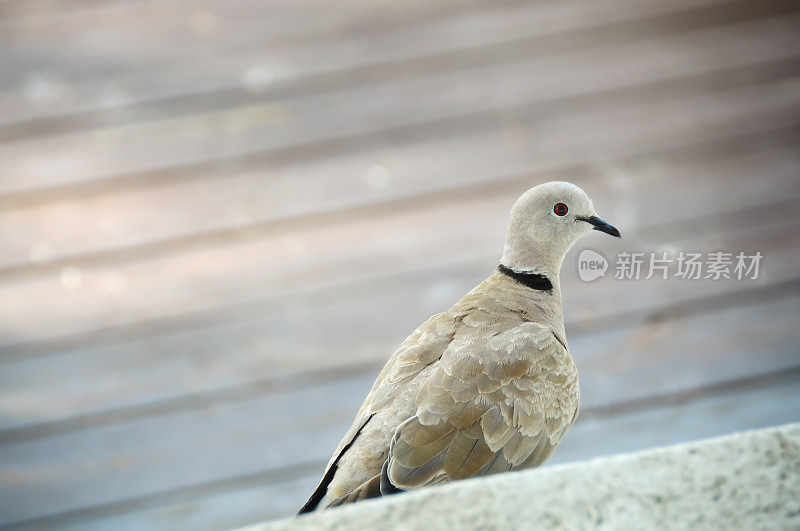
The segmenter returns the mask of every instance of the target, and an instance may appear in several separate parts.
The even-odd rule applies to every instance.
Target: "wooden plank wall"
[[[506,215],[516,196],[538,182],[565,178],[587,189],[600,213],[622,229],[624,240],[591,235],[581,244],[612,257],[621,250],[760,251],[765,257],[758,280],[577,280],[575,251],[568,256],[562,275],[568,336],[581,375],[583,414],[552,461],[577,460],[800,419],[800,269],[800,2],[780,0],[438,0],[262,1],[0,0],[0,524],[20,528],[222,528],[288,515],[301,506],[383,362],[408,333],[431,314],[443,310],[492,271],[500,255]]]

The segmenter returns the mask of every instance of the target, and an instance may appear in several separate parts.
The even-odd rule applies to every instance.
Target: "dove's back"
[[[383,368],[352,425],[334,453],[321,483],[300,513],[342,503],[461,478],[539,465],[547,458],[577,417],[579,391],[576,368],[567,350],[557,278],[550,290],[533,289],[501,273],[495,273],[444,313],[433,316],[408,337]]]

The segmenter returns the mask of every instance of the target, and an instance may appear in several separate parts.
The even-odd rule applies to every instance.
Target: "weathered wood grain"
[[[519,191],[504,191],[500,194],[457,197],[457,201],[434,204],[412,203],[401,209],[381,209],[368,218],[360,215],[334,222],[327,220],[324,226],[274,227],[254,239],[224,240],[221,245],[187,249],[182,253],[122,263],[101,264],[80,271],[80,285],[63,284],[58,271],[0,286],[0,324],[4,346],[167,317],[250,301],[291,289],[347,282],[368,274],[395,272],[419,266],[423,257],[428,265],[452,263],[467,257],[486,256],[494,262],[492,249],[500,249],[509,206]],[[614,191],[637,186],[636,181],[615,173],[616,181],[603,189],[577,179],[607,212],[623,212],[637,196],[619,195]],[[669,182],[661,182],[662,190],[671,201],[662,203],[660,209],[680,209],[685,202]],[[716,98],[694,108],[676,104],[672,114],[683,116],[691,110],[694,116],[712,113]],[[616,215],[621,227],[635,226],[635,216]],[[652,187],[659,183],[643,183],[640,190],[655,198]],[[666,128],[671,115],[665,112],[659,127]],[[554,153],[546,144],[537,146],[541,153]],[[747,98],[766,99],[763,89]],[[791,198],[797,188],[787,189],[784,197]],[[695,125],[691,118],[683,134]],[[791,92],[789,85],[779,90]],[[614,175],[614,167],[606,167]],[[326,274],[316,274],[322,268]]]
[[[599,153],[632,152],[638,145],[651,147],[655,143],[622,120],[642,120],[624,109],[640,99],[639,116],[648,113],[647,100],[657,114],[663,97],[683,106],[682,98],[691,94],[702,100],[735,87],[766,84],[798,75],[800,60],[779,58],[792,49],[773,24],[762,24],[753,39],[739,32],[736,49],[730,49],[731,36],[706,35],[699,41],[673,37],[673,43],[657,41],[634,47],[635,52],[596,50],[582,55],[578,64],[564,67],[565,59],[541,61],[529,75],[505,68],[506,72],[468,72],[473,79],[447,77],[445,86],[417,87],[387,96],[387,89],[369,95],[357,90],[341,101],[296,102],[297,110],[270,105],[240,109],[221,116],[195,116],[182,120],[11,145],[1,148],[8,171],[4,182],[12,187],[30,187],[53,172],[73,180],[103,180],[111,168],[124,168],[122,180],[132,180],[130,188],[111,186],[117,179],[91,193],[79,188],[72,194],[39,192],[32,206],[16,194],[0,200],[6,207],[0,214],[0,222],[17,230],[0,235],[0,265],[17,270],[29,264],[151,244],[212,232],[241,230],[246,226],[319,211],[367,204],[443,188],[488,182],[511,173],[538,173],[559,165],[559,161],[548,161],[541,148],[520,149],[526,144],[547,146],[547,151],[569,149],[576,165]],[[348,129],[377,128],[373,139],[342,140],[345,152],[334,161],[307,161],[287,166],[266,153],[250,159],[205,164],[193,162],[234,150],[244,151],[278,142],[290,145],[293,138],[346,138]],[[490,114],[484,120],[469,119],[452,139],[449,125],[438,138],[431,138],[424,128],[440,129],[442,120],[422,121],[412,142],[386,147],[380,129],[418,122],[419,116]],[[619,108],[598,119],[617,122],[619,130],[598,140],[575,134],[588,128],[598,109]],[[546,73],[560,68],[584,74],[556,76],[546,83],[532,72]],[[309,190],[302,202],[287,199],[286,194],[300,187]],[[491,116],[494,98],[486,99],[485,94],[504,94],[501,109]],[[417,93],[436,94],[424,105],[413,105]],[[621,58],[615,69],[599,58],[606,56]],[[526,102],[512,119],[509,115],[521,99]],[[408,105],[397,104],[403,93],[409,98]],[[727,60],[746,67],[724,68]],[[736,103],[740,113],[747,110],[747,103]],[[636,84],[657,75],[660,81]],[[708,54],[692,54],[693,49],[708,50]],[[91,218],[77,214],[88,210],[94,213]],[[568,117],[568,129],[557,130]],[[567,117],[557,109],[571,108]],[[724,43],[718,50],[711,44]]]
[[[122,119],[130,119],[129,105],[161,100],[174,110],[197,112],[219,100],[227,102],[298,90],[344,87],[394,77],[496,61],[504,56],[536,53],[537,49],[567,48],[650,33],[667,24],[675,30],[780,13],[793,9],[789,2],[722,3],[718,0],[682,0],[670,3],[617,0],[598,2],[575,0],[564,2],[455,2],[439,3],[413,2],[401,9],[389,3],[323,9],[318,4],[274,10],[274,6],[264,6],[271,16],[249,11],[257,2],[232,11],[219,6],[194,8],[178,5],[166,8],[138,4],[118,12],[84,12],[78,17],[33,18],[5,24],[3,36],[13,45],[4,60],[12,80],[0,94],[0,110],[17,131],[4,136],[27,136],[70,127],[76,121],[12,124],[57,115],[113,110],[99,121],[119,122],[112,112],[121,106]],[[151,117],[167,111],[164,105],[144,105],[143,114]],[[260,25],[256,31],[234,30],[242,22],[248,27]],[[95,26],[94,32],[82,35],[81,24]],[[151,34],[150,43],[142,43],[141,34]],[[56,62],[51,59],[53,49],[61,51]],[[313,15],[324,10],[326,17]]]
[[[129,339],[119,338],[114,342],[102,341],[94,347],[80,347],[47,353],[30,352],[30,360],[21,355],[3,365],[3,385],[8,395],[4,424],[48,420],[70,411],[85,413],[166,398],[179,398],[182,394],[223,389],[241,382],[245,394],[249,383],[318,368],[321,372],[353,364],[380,363],[408,332],[428,316],[448,306],[489,272],[491,262],[481,260],[410,272],[400,276],[367,280],[358,285],[264,300],[256,305],[235,308],[162,330],[146,328],[129,332]],[[772,205],[758,206],[747,212],[733,212],[710,226],[707,219],[700,222],[712,236],[702,234],[668,238],[672,247],[698,250],[725,249],[759,250],[766,256],[759,282],[654,280],[634,282],[602,281],[590,284],[578,283],[568,262],[564,278],[565,307],[571,335],[621,325],[630,320],[638,323],[662,314],[668,306],[692,301],[703,306],[703,298],[737,292],[752,285],[765,287],[794,279],[798,257],[796,222],[778,221],[797,210],[791,203],[781,210]],[[660,248],[664,239],[653,240],[646,235],[631,240],[631,248]],[[764,210],[773,211],[773,225],[758,223]],[[32,409],[21,414],[16,405],[23,397]],[[373,308],[392,308],[392,320]],[[87,388],[81,379],[82,374],[95,383]],[[364,325],[358,334],[351,333],[356,322]],[[31,386],[31,378],[46,385]],[[615,300],[612,312],[606,304]]]
[[[478,258],[456,263],[443,259],[444,266],[399,272],[388,284],[381,276],[333,289],[265,299],[245,307],[222,309],[212,316],[200,316],[159,329],[146,323],[114,341],[102,340],[93,347],[86,338],[74,348],[57,344],[44,351],[18,349],[7,352],[0,375],[4,396],[0,397],[0,426],[5,429],[46,422],[56,422],[40,428],[46,433],[92,421],[82,416],[103,413],[95,422],[113,417],[118,407],[143,406],[138,415],[167,405],[152,401],[174,399],[181,403],[182,395],[220,390],[238,398],[254,382],[301,374],[305,371],[330,371],[334,378],[338,367],[371,367],[387,357],[397,343],[421,321],[451,304],[491,270],[493,254],[489,246]],[[633,206],[626,215],[643,220],[644,228],[619,242],[593,236],[586,244],[612,256],[615,248],[650,251],[668,248],[708,252],[720,248],[764,253],[761,282],[656,280],[635,282],[601,281],[587,285],[576,279],[573,252],[563,272],[566,315],[571,336],[605,327],[617,328],[639,312],[638,323],[678,303],[794,280],[797,273],[794,265],[800,260],[795,201],[776,205],[768,192],[781,187],[781,181],[761,180],[753,184],[751,174],[761,170],[765,176],[796,178],[798,169],[795,151],[769,151],[710,164],[678,166],[637,174],[637,185],[659,195],[669,207],[654,212],[638,195],[619,199]],[[683,187],[694,183],[694,200],[681,202]],[[724,210],[737,201],[745,208],[728,213]],[[391,318],[373,308],[391,308]],[[702,174],[726,176],[703,181]],[[671,231],[658,228],[669,219]],[[132,412],[118,411],[119,418],[124,419]],[[724,182],[731,197],[719,189]],[[23,401],[27,406],[23,412],[16,406]],[[238,394],[228,388],[242,386]],[[616,301],[610,311],[607,300]],[[615,274],[613,261],[608,276]],[[676,225],[683,217],[685,225]]]
[[[666,92],[674,98],[685,92],[757,83],[759,77],[788,76],[798,67],[781,62],[777,72],[769,72],[769,62],[794,57],[798,38],[795,30],[797,20],[771,19],[686,35],[649,35],[635,43],[591,48],[577,53],[548,55],[512,65],[492,65],[481,69],[435,75],[309,97],[293,97],[215,112],[206,111],[180,118],[0,145],[0,152],[7,170],[0,181],[7,192],[58,184],[113,179],[144,171],[163,173],[162,179],[175,174],[178,166],[251,153],[290,148],[299,143],[308,145],[299,152],[304,157],[311,155],[309,147],[331,138],[341,144],[354,143],[348,149],[360,149],[385,137],[383,130],[412,125],[436,131],[434,137],[447,132],[440,126],[460,117],[459,135],[499,121],[523,123],[534,104],[536,117],[547,117],[577,99],[586,107],[617,106],[632,99],[657,98]],[[668,92],[656,83],[703,74],[693,85],[689,79]],[[756,64],[755,71],[726,79],[724,69]],[[501,115],[487,120],[468,121],[469,117],[493,113]],[[228,173],[242,166],[235,158],[226,163]],[[502,114],[518,114],[516,121]],[[38,155],[44,152],[49,156],[42,161]],[[707,74],[714,71],[722,71],[716,77]],[[365,134],[375,138],[365,143]]]

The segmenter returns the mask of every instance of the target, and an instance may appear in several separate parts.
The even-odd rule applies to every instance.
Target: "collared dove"
[[[578,373],[569,352],[563,322],[559,273],[565,254],[582,235],[594,229],[619,237],[619,231],[598,217],[588,196],[573,183],[549,182],[530,189],[517,200],[511,211],[503,254],[498,270],[444,313],[434,315],[409,336],[387,362],[330,461],[320,483],[300,513],[463,478],[538,466],[550,455],[577,418],[579,399]]]

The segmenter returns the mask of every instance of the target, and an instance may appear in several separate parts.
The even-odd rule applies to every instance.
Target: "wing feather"
[[[386,468],[387,480],[402,490],[439,482],[539,465],[548,457],[574,418],[578,399],[561,399],[565,386],[577,385],[576,373],[561,342],[543,325],[527,322],[515,329],[492,335],[482,352],[470,351],[452,343],[416,396],[417,414],[399,427],[392,441]]]
[[[374,469],[372,463],[364,470],[372,471],[357,483],[348,485],[336,484],[335,493],[345,493],[333,500],[330,505],[476,475],[492,474],[541,464],[550,454],[575,419],[577,408],[577,375],[563,340],[544,324],[504,320],[500,315],[507,310],[499,305],[491,311],[473,307],[432,317],[408,338],[382,370],[350,429],[332,457],[326,476],[335,471],[337,460],[346,452],[370,418],[388,411],[410,411],[390,438],[387,459]],[[320,485],[320,493],[327,487]]]
[[[444,462],[444,471],[449,479],[462,479],[472,476],[487,464],[494,454],[485,441],[479,423],[475,423],[472,427],[459,431],[454,440],[446,451]]]

